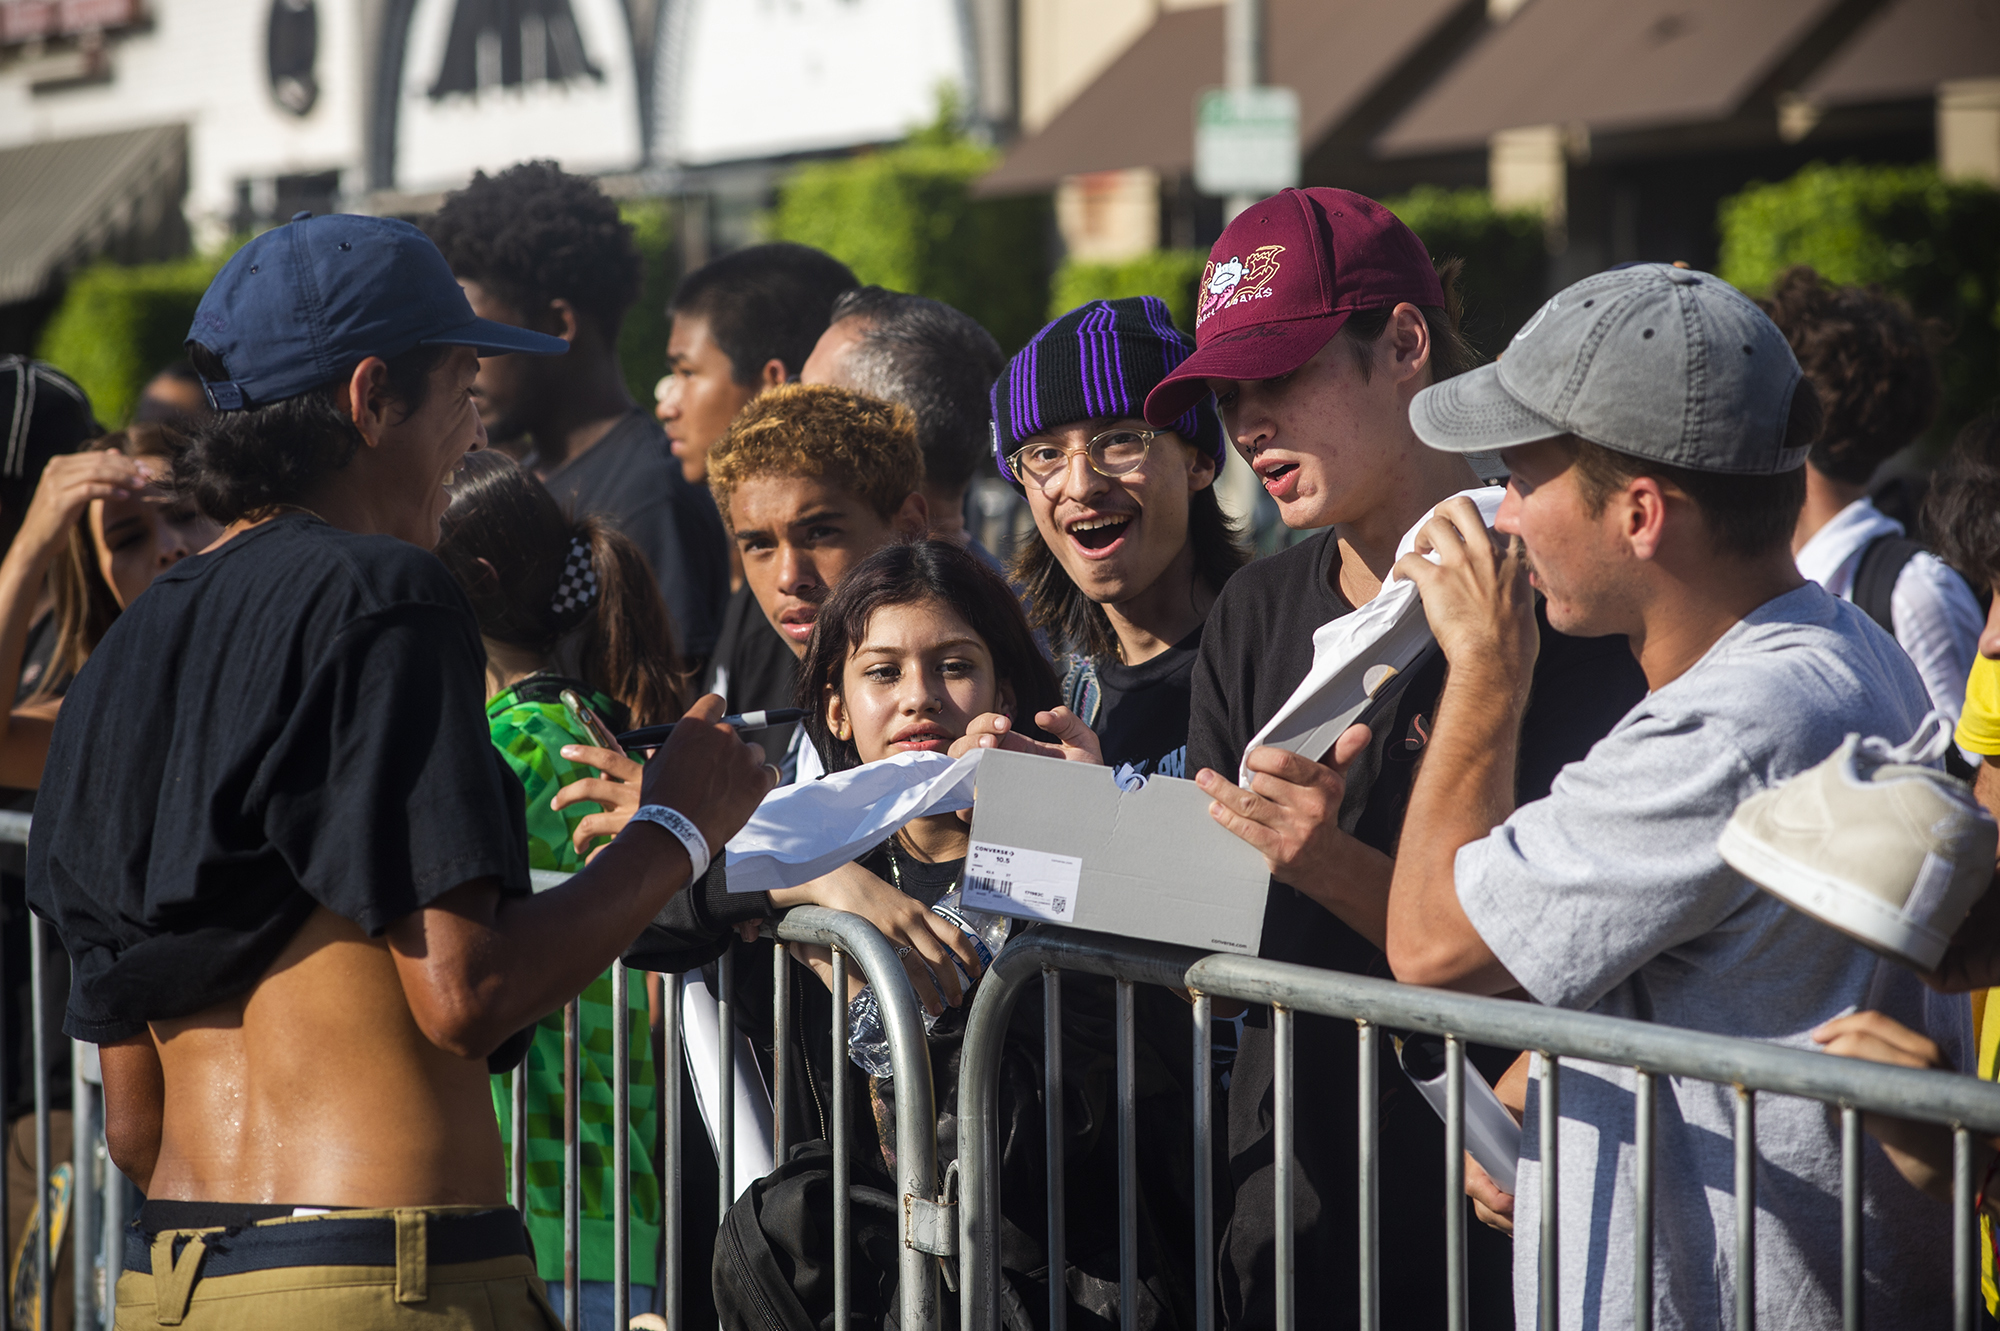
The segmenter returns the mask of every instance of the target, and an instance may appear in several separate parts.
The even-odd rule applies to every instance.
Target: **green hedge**
[[[1417,233],[1435,258],[1459,257],[1466,261],[1460,285],[1465,300],[1467,333],[1481,350],[1491,356],[1545,299],[1546,251],[1542,221],[1534,211],[1496,211],[1485,190],[1422,187],[1407,194],[1381,201]],[[1149,294],[1165,299],[1179,327],[1193,327],[1195,292],[1208,256],[1200,250],[1154,250],[1118,263],[1066,261],[1055,273],[1049,306],[1050,318],[1092,299]]]
[[[1932,165],[1897,167],[1815,163],[1778,184],[1757,183],[1719,205],[1721,242],[1719,275],[1750,294],[1764,295],[1781,272],[1793,264],[1810,264],[1829,280],[1843,284],[1876,284],[1905,298],[1919,314],[1939,319],[1951,333],[1940,359],[1945,398],[1935,438],[1945,438],[2000,395],[2000,191],[1983,184],[1943,181]]]
[[[1091,300],[1147,295],[1159,296],[1167,305],[1177,326],[1184,330],[1193,330],[1195,309],[1195,292],[1208,257],[1204,251],[1185,249],[1155,250],[1121,262],[1083,262],[1067,259],[1054,274],[1047,316],[1052,319]]]
[[[891,149],[797,167],[782,183],[770,228],[773,238],[817,246],[846,262],[863,282],[940,299],[980,320],[1009,353],[1021,346],[1042,325],[1048,290],[1047,234],[1048,202],[1044,197],[974,200],[969,186],[998,160],[997,152],[968,141],[950,128],[949,106],[936,124]]]
[[[72,277],[62,302],[43,331],[36,354],[72,375],[89,394],[99,419],[110,425],[127,420],[145,383],[162,366],[179,358],[196,306],[232,246],[221,252],[166,263],[126,267],[104,262]],[[670,205],[665,200],[636,200],[621,205],[621,214],[632,224],[645,267],[641,293],[622,325],[618,350],[625,379],[636,400],[651,404],[654,385],[664,372],[669,323],[665,310],[676,278]]]
[[[665,311],[678,277],[674,248],[671,204],[663,199],[632,200],[620,205],[621,217],[634,228],[634,238],[645,264],[640,295],[627,313],[620,332],[617,348],[623,376],[634,399],[650,408],[654,400],[654,386],[666,371],[666,350],[671,322]]]
[[[1497,210],[1484,189],[1423,186],[1403,195],[1382,199],[1383,204],[1416,233],[1436,260],[1456,257],[1465,261],[1459,284],[1464,303],[1463,329],[1475,346],[1487,357],[1497,354],[1512,335],[1534,312],[1547,296],[1547,250],[1543,220],[1534,210]]]
[[[126,422],[145,383],[165,364],[180,358],[196,307],[228,251],[170,262],[127,267],[104,263],[87,268],[70,279],[62,302],[43,331],[36,354],[72,376],[88,392],[97,417],[109,426]]]

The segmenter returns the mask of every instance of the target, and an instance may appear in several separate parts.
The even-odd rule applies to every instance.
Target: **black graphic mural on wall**
[[[601,82],[605,75],[587,58],[569,0],[457,0],[439,73],[427,93],[433,101],[455,93],[474,93],[488,87],[514,87],[537,82],[564,82],[586,78]]]
[[[299,116],[307,115],[316,102],[318,89],[315,72],[317,40],[317,18],[314,0],[272,0],[269,19],[267,47],[267,67],[270,86],[275,100],[288,111]]]

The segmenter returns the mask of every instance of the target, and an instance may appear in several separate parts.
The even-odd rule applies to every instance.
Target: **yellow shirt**
[[[1979,992],[1974,996],[1975,1038],[1978,1054],[1978,1071],[1981,1079],[2000,1080],[2000,986]],[[2000,1284],[1996,1283],[1993,1242],[1993,1219],[1983,1213],[1980,1217],[1982,1286],[1989,1311],[2000,1317]],[[1974,679],[1979,675],[1975,667]],[[1985,657],[1980,664],[1987,664]]]
[[[1987,756],[2000,755],[2000,661],[1982,655],[1976,658],[1968,677],[1964,705],[1956,731],[1956,742],[1963,750]]]

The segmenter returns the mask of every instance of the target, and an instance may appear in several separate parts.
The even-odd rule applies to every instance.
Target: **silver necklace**
[[[893,886],[902,895],[910,895],[904,890],[900,869],[900,859],[896,847],[900,832],[884,844],[888,854]],[[949,895],[958,885],[957,877],[939,894],[940,898]]]

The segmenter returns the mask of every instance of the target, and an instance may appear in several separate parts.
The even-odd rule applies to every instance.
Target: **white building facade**
[[[68,266],[107,251],[145,257],[146,243],[117,245],[106,237],[178,208],[197,243],[280,222],[299,209],[422,212],[477,171],[540,157],[652,191],[682,190],[694,173],[784,160],[895,140],[934,116],[941,87],[951,86],[964,106],[1007,105],[989,86],[1007,62],[983,61],[978,34],[998,0],[0,0],[0,256],[0,304],[30,298]]]

